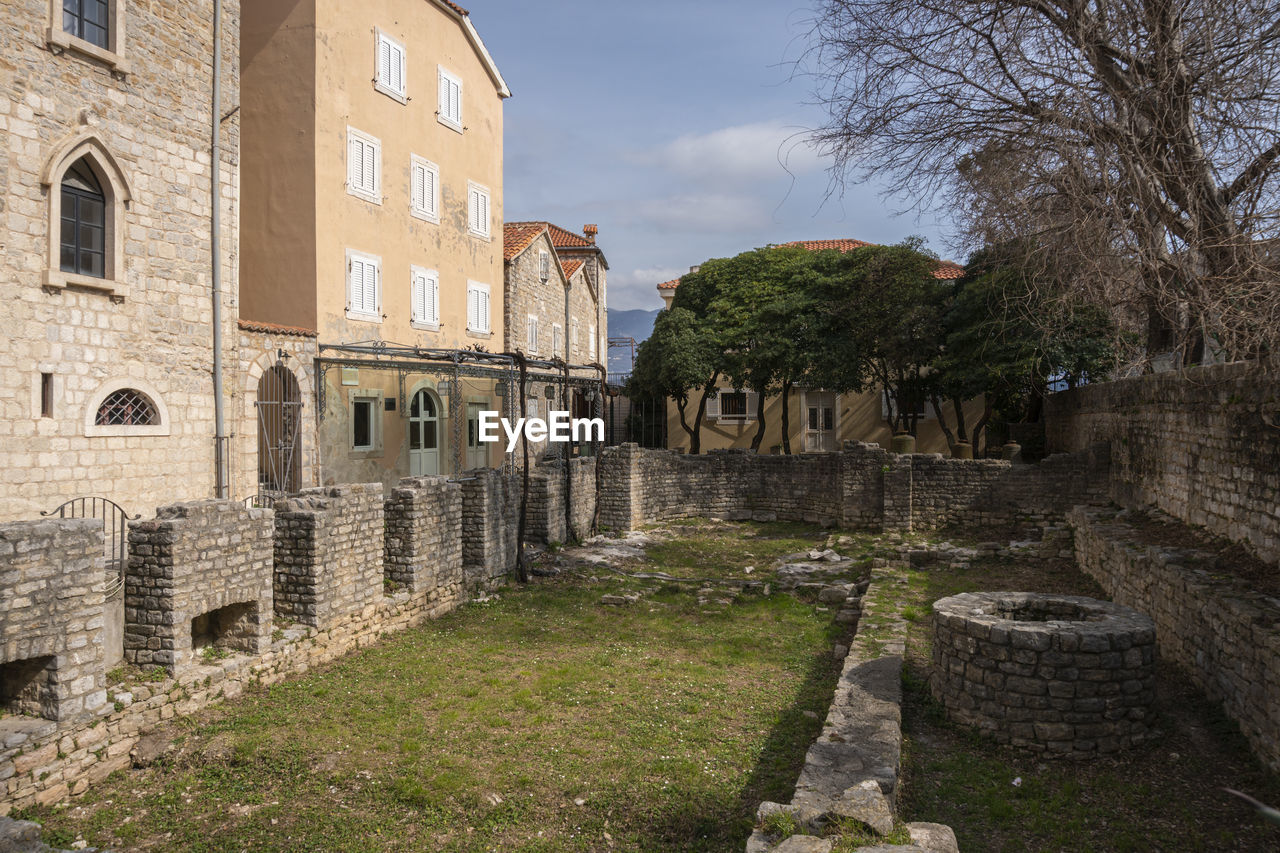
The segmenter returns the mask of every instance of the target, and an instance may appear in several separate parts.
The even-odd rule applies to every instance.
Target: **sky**
[[[513,94],[504,107],[504,213],[506,220],[547,220],[577,232],[586,222],[600,225],[598,241],[609,263],[609,307],[619,309],[662,307],[655,284],[677,277],[702,261],[790,240],[848,237],[887,244],[918,234],[939,254],[948,258],[949,222],[913,212],[898,215],[910,202],[883,197],[878,186],[850,185],[842,197],[830,197],[827,164],[804,141],[804,132],[822,122],[823,110],[812,102],[813,81],[796,72],[812,13],[808,0],[462,0]]]

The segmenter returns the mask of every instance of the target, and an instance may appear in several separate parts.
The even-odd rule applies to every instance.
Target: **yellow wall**
[[[892,431],[882,415],[882,405],[878,393],[859,394],[843,394],[835,396],[836,434],[836,450],[847,440],[875,442],[888,449]],[[701,433],[701,451],[749,448],[758,427],[756,420],[734,423],[704,418]],[[765,408],[766,430],[760,449],[761,453],[777,452],[782,442],[782,411],[781,394],[767,397]],[[805,451],[805,426],[806,410],[803,390],[792,390],[789,401],[791,453],[799,453]],[[935,419],[921,419],[917,431],[917,453],[948,453],[946,438]],[[679,412],[673,400],[667,400],[667,447],[675,449],[689,450],[691,440],[680,423]],[[970,430],[982,414],[982,401],[974,400],[965,404],[966,422]],[[692,427],[701,393],[700,389],[691,394],[686,417],[688,424]],[[947,408],[948,425],[955,430],[953,413]]]

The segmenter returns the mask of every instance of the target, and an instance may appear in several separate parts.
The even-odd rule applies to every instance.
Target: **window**
[[[490,334],[490,290],[488,285],[469,281],[467,295],[467,329],[469,333]]]
[[[754,420],[758,396],[755,392],[721,390],[715,397],[709,399],[706,411],[706,417],[719,421],[742,422]]]
[[[355,129],[348,127],[347,135],[348,139],[347,188],[349,193],[376,204],[381,204],[380,173],[380,141]]]
[[[540,403],[536,397],[528,396],[526,399],[525,409],[526,407],[526,417],[532,418],[536,418],[540,417]]]
[[[438,67],[439,87],[439,103],[437,115],[440,122],[460,132],[463,130],[462,119],[462,80],[442,67]]]
[[[436,164],[415,155],[411,155],[411,215],[439,224],[439,169]]]
[[[375,88],[401,102],[406,102],[406,57],[404,45],[379,31],[377,35],[377,75],[375,79]]]
[[[61,221],[60,271],[99,278],[105,278],[106,198],[101,186],[85,159],[81,158],[68,168],[62,180],[60,217]]]
[[[552,354],[557,357],[563,356],[563,330],[561,324],[553,324],[552,331]]]
[[[380,400],[376,394],[353,395],[351,399],[350,417],[351,429],[351,451],[377,451],[379,440],[379,413],[381,409]]]
[[[575,319],[571,321],[570,332],[570,339],[571,347],[574,352],[578,351],[579,331],[579,321]]]
[[[347,318],[375,322],[380,322],[382,318],[380,307],[380,258],[355,251],[347,250]]]
[[[589,326],[589,356],[593,361],[597,356],[597,348],[596,333],[594,323]]]
[[[157,426],[160,422],[159,416],[155,407],[147,396],[136,389],[126,388],[111,392],[99,405],[95,418],[95,426]]]
[[[550,277],[550,253],[540,250],[539,253],[539,277],[542,282],[547,282]]]
[[[40,397],[40,416],[43,418],[50,418],[54,417],[54,378],[52,373],[41,372]]]
[[[488,187],[469,182],[469,229],[472,234],[486,238],[490,237],[490,196]]]
[[[439,330],[439,288],[438,273],[434,270],[429,270],[414,266],[411,270],[411,322],[416,325],[423,325]]]
[[[62,28],[65,33],[104,50],[110,50],[109,37],[110,33],[108,1],[104,0],[62,0]]]
[[[538,318],[534,315],[528,315],[527,322],[527,347],[529,353],[537,353],[538,349],[538,337],[539,333],[538,326]]]

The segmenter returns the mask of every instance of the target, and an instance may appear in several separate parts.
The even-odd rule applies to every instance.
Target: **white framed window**
[[[350,393],[349,400],[350,450],[354,453],[380,453],[382,448],[383,395],[381,391],[369,389],[353,389]]]
[[[538,339],[539,335],[538,320],[537,316],[531,314],[527,316],[527,348],[529,353],[533,354],[538,352]]]
[[[594,324],[590,324],[589,327],[589,340],[588,344],[589,350],[589,357],[594,360],[597,356],[597,351],[596,330]]]
[[[491,233],[490,226],[490,192],[488,187],[469,181],[468,186],[468,221],[470,233],[488,239]]]
[[[376,38],[377,63],[376,76],[374,82],[377,90],[403,103],[407,103],[407,91],[406,74],[407,62],[405,48],[403,44],[379,30]]]
[[[346,256],[347,270],[347,318],[369,322],[381,322],[381,282],[380,257],[353,250],[347,250]]]
[[[411,155],[411,215],[438,224],[439,220],[439,168],[437,164],[415,155]]]
[[[432,330],[439,330],[439,280],[438,271],[411,265],[411,324],[418,327],[426,327]]]
[[[544,250],[539,250],[539,278],[544,283],[548,281],[550,277],[550,254]]]
[[[556,323],[552,325],[552,354],[558,358],[563,355],[563,329],[560,324]]]
[[[570,326],[570,342],[572,351],[577,352],[579,345],[579,321],[576,319],[572,319]]]
[[[376,204],[381,204],[381,186],[380,140],[353,128],[347,127],[347,191],[351,194]]]
[[[525,401],[526,417],[535,418],[540,417],[540,406],[539,401],[536,397],[528,396]]]
[[[462,83],[461,78],[438,65],[438,82],[439,100],[437,114],[439,121],[449,127],[459,132],[463,132],[462,115]]]
[[[490,285],[469,281],[467,295],[467,329],[469,333],[478,334],[487,334],[491,333],[490,318]]]
[[[754,420],[758,396],[755,392],[724,389],[720,389],[716,395],[708,399],[706,411],[706,416],[717,421],[734,422],[743,423]]]

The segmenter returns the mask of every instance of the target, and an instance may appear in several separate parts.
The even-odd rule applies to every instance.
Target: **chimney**
[[[593,245],[595,244],[599,228],[596,224],[586,224],[583,228],[583,233],[588,241]]]
[[[696,273],[700,271],[700,265],[691,265],[689,271],[691,273]]]

